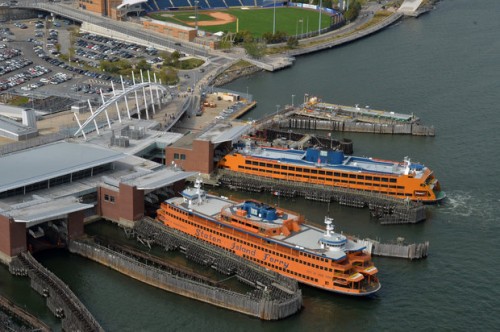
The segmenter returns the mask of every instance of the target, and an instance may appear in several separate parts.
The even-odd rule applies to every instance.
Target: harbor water
[[[427,221],[413,225],[382,226],[370,217],[368,210],[261,194],[221,191],[226,196],[243,197],[247,195],[304,213],[308,219],[321,227],[325,214],[334,217],[337,231],[388,242],[403,236],[408,243],[430,241],[429,258],[417,261],[389,258],[374,258],[383,288],[371,298],[355,298],[337,295],[303,286],[304,308],[299,314],[279,322],[265,322],[150,287],[83,258],[63,252],[53,252],[39,256],[40,261],[65,281],[107,331],[362,331],[440,331],[497,330],[500,322],[497,312],[500,301],[500,290],[496,286],[500,276],[498,239],[500,235],[500,178],[498,169],[500,138],[500,56],[500,19],[500,0],[442,0],[436,9],[416,19],[406,19],[377,34],[342,47],[298,58],[292,68],[273,73],[262,73],[233,82],[226,88],[252,94],[259,105],[245,117],[249,121],[277,111],[277,105],[299,104],[306,93],[335,104],[367,106],[402,113],[415,113],[425,124],[436,126],[436,137],[399,136],[343,133],[333,133],[333,138],[353,139],[355,154],[402,161],[405,156],[429,166],[435,173],[448,197],[442,204],[428,207]],[[57,322],[43,305],[43,298],[30,289],[28,280],[10,276],[5,267],[0,267],[0,293],[36,314],[57,330]]]

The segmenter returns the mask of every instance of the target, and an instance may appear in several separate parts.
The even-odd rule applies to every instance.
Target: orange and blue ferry
[[[371,261],[371,256],[363,251],[366,246],[334,231],[331,218],[325,218],[326,231],[305,223],[302,215],[284,209],[272,207],[254,200],[238,202],[206,193],[201,187],[202,179],[197,179],[194,187],[183,190],[180,197],[171,198],[162,203],[157,212],[157,220],[165,225],[221,248],[278,273],[297,280],[302,283],[330,291],[347,295],[364,296],[377,292],[381,286],[377,277],[378,270]]]
[[[268,147],[259,147],[248,142],[244,144],[236,144],[234,150],[222,158],[218,164],[219,168],[241,173],[267,178],[347,188],[384,194],[395,197],[428,203],[435,203],[441,200],[446,196],[432,170],[422,164],[412,162],[406,156],[402,162],[352,156],[345,156],[341,150],[310,148],[303,150],[287,149]]]

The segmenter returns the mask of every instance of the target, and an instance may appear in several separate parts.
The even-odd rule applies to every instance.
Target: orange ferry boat
[[[237,144],[235,150],[222,158],[219,162],[218,167],[240,173],[255,175],[268,178],[346,188],[379,193],[399,198],[430,203],[438,202],[446,197],[432,171],[427,167],[421,164],[411,162],[409,158],[405,158],[403,162],[392,161],[361,157],[347,156],[340,150],[323,150],[315,148],[310,148],[304,151],[300,150],[253,146],[249,141],[245,144]]]
[[[168,226],[224,249],[253,262],[305,284],[341,294],[364,296],[377,292],[381,286],[377,277],[378,270],[371,261],[371,256],[363,252],[365,246],[354,241],[339,233],[335,233],[331,218],[325,218],[326,232],[316,227],[304,223],[304,217],[294,212],[283,209],[271,207],[253,200],[237,202],[225,198],[207,194],[201,187],[201,180],[197,179],[194,188],[188,188],[181,193],[182,197],[176,197],[166,200],[157,211],[157,220]]]

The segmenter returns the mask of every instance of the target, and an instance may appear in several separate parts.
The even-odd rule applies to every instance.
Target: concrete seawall
[[[366,29],[358,31],[354,31],[350,33],[343,37],[338,38],[331,41],[326,41],[317,45],[296,49],[292,50],[287,53],[290,56],[298,56],[315,52],[334,47],[343,45],[357,40],[368,36],[386,28],[399,20],[403,17],[403,13],[394,13],[383,20]]]

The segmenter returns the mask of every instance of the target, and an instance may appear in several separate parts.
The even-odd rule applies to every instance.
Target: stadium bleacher
[[[173,0],[171,1],[174,7],[194,7],[194,0],[192,2],[192,3],[188,0]]]
[[[233,7],[247,7],[270,6],[274,5],[274,0],[198,0],[198,9],[209,9]],[[141,4],[141,5],[145,12],[166,11],[174,8],[178,8],[182,9],[183,7],[194,8],[195,4],[195,0],[148,0],[148,1]],[[284,2],[276,0],[276,5],[280,5]]]
[[[225,0],[226,3],[228,7],[239,7],[243,6],[241,2],[239,1],[241,0]]]
[[[155,1],[160,11],[161,10],[168,10],[168,8],[172,7],[170,0],[151,0],[147,2]]]
[[[210,8],[227,8],[227,7],[224,1],[222,0],[207,0],[210,6]]]
[[[242,5],[244,6],[251,7],[256,6],[256,1],[254,0],[241,0]]]

